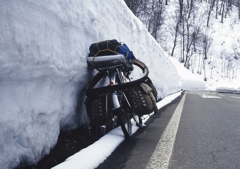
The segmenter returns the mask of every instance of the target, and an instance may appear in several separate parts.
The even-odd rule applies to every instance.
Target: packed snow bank
[[[196,75],[195,75],[188,70],[180,63],[174,58],[170,57],[170,59],[177,69],[178,72],[180,76],[181,80],[180,80],[182,84],[182,88],[186,90],[204,90],[208,89],[208,87],[206,83],[199,77]]]
[[[233,93],[240,94],[240,87],[239,80],[237,79],[219,79],[218,84],[211,87],[214,89],[218,92],[227,93]]]
[[[41,0],[42,1],[30,0],[26,1],[22,0],[9,0],[7,1],[2,1],[0,7],[0,18],[1,22],[0,33],[0,110],[0,136],[0,150],[1,154],[0,159],[0,168],[14,168],[22,162],[34,164],[55,145],[60,129],[69,129],[87,123],[88,119],[85,110],[84,103],[84,87],[95,72],[87,67],[86,60],[88,49],[91,43],[108,39],[116,39],[126,43],[132,50],[137,58],[149,65],[150,75],[159,93],[162,98],[181,89],[179,76],[176,69],[157,42],[152,38],[143,25],[131,12],[122,0],[105,0],[105,2],[92,0],[84,1],[69,1],[57,0],[53,1]]]

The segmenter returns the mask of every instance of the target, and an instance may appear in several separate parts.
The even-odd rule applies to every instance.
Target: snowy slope
[[[178,61],[175,58],[171,57],[170,58],[170,59],[174,65],[177,69],[178,72],[180,76],[182,87],[182,88],[187,90],[188,89],[195,90],[208,89],[208,87],[206,83],[205,83],[200,76],[195,75],[188,70]]]
[[[213,88],[220,86],[225,86],[226,84],[231,87],[240,87],[240,83],[236,84],[235,81],[240,81],[240,63],[239,59],[240,47],[240,37],[239,30],[240,28],[239,11],[237,7],[233,5],[227,14],[223,19],[223,23],[221,23],[221,16],[219,11],[216,19],[216,5],[219,4],[218,10],[220,10],[221,3],[222,1],[217,2],[211,12],[209,27],[207,27],[207,14],[209,7],[211,1],[194,1],[195,7],[194,13],[194,17],[190,17],[189,23],[192,23],[194,28],[200,27],[200,32],[202,33],[199,37],[207,36],[210,47],[207,54],[207,58],[204,62],[203,58],[202,45],[200,44],[196,45],[196,51],[191,55],[189,69],[192,72],[203,79],[207,79],[206,83]],[[179,0],[171,0],[167,6],[166,6],[164,23],[161,27],[160,32],[161,43],[167,53],[171,54],[174,44],[173,45],[174,39],[176,23],[176,18],[177,10],[179,7]],[[180,38],[174,51],[174,57],[179,60],[183,59],[182,58],[182,48],[181,41]],[[183,1],[186,6],[188,1]],[[193,30],[191,27],[190,32]]]
[[[152,38],[143,25],[131,12],[126,6],[122,0],[111,0],[97,1],[93,0],[83,1],[74,0],[70,1],[57,0],[53,1],[21,0],[16,1],[12,0],[2,0],[0,7],[0,19],[1,23],[0,30],[0,119],[0,168],[5,169],[14,168],[21,162],[27,162],[34,164],[55,145],[57,140],[60,129],[71,129],[88,122],[88,120],[83,102],[85,98],[84,91],[84,87],[95,71],[87,67],[86,60],[89,45],[94,42],[110,39],[114,38],[126,43],[132,50],[137,58],[143,61],[149,66],[150,72],[150,76],[157,88],[160,97],[164,97],[181,89],[181,85],[180,78],[176,69],[165,53],[156,41]]]

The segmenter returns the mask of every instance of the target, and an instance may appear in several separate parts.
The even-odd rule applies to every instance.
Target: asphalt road
[[[139,130],[129,139],[125,141],[115,150],[111,156],[100,165],[97,169],[144,169],[149,168],[188,169],[240,169],[240,95],[223,93],[225,94],[205,91],[188,91],[169,105],[160,110],[157,115],[152,116],[146,124],[147,126]]]

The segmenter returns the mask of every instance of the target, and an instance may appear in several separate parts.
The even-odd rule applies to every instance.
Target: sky
[[[159,107],[168,103],[174,98],[178,96],[181,89],[196,90],[209,89],[208,85],[199,77],[195,76],[188,71],[179,63],[168,55],[147,31],[143,24],[135,17],[122,0],[103,0],[106,2],[92,0],[84,1],[66,1],[60,0],[50,1],[44,0],[40,1],[32,0],[27,1],[23,0],[3,0],[0,7],[0,18],[1,22],[0,33],[0,110],[0,168],[5,169],[15,168],[22,162],[35,165],[44,155],[49,153],[51,148],[56,144],[60,130],[70,130],[89,122],[84,104],[85,96],[85,85],[97,72],[91,68],[87,67],[86,58],[89,52],[89,46],[93,43],[104,40],[113,39],[126,43],[133,52],[136,58],[142,61],[148,66],[150,71],[149,75],[157,89],[159,97],[164,99],[158,103]],[[106,144],[107,140],[116,140],[113,146],[102,156],[107,157],[123,139],[123,135],[119,129],[115,129],[101,139]],[[67,160],[67,164],[73,167],[77,164],[74,159],[82,155],[76,155]],[[137,71],[132,71],[133,79],[142,75]],[[64,163],[54,168],[60,168],[66,164]],[[102,160],[96,159],[96,163]]]

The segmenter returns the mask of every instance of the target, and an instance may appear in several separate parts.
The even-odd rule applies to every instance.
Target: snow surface
[[[22,162],[27,162],[33,164],[39,160],[53,148],[57,141],[60,129],[66,130],[75,128],[88,122],[84,104],[85,97],[84,88],[88,81],[97,72],[87,67],[86,60],[90,44],[96,42],[108,39],[116,39],[126,43],[134,53],[136,57],[147,64],[150,70],[150,76],[157,88],[160,97],[164,97],[181,89],[179,78],[177,71],[165,53],[156,41],[152,38],[143,25],[130,11],[122,0],[105,0],[105,2],[91,0],[85,1],[65,1],[59,0],[51,1],[43,0],[39,1],[35,0],[20,0],[16,1],[12,0],[2,0],[0,7],[0,18],[1,22],[0,31],[0,116],[1,116],[0,123],[0,168],[5,169],[13,168],[17,166]]]
[[[88,123],[88,119],[84,105],[85,95],[84,87],[97,71],[87,67],[86,60],[90,44],[96,42],[108,39],[116,39],[127,44],[136,57],[148,65],[150,72],[149,76],[153,81],[158,91],[159,97],[164,98],[159,104],[164,104],[164,99],[173,98],[171,94],[179,92],[182,88],[189,89],[206,89],[207,87],[204,82],[187,71],[182,67],[177,67],[178,63],[168,57],[161,47],[147,31],[139,19],[135,17],[122,0],[104,0],[104,2],[92,0],[82,1],[69,1],[57,0],[53,1],[41,0],[20,0],[16,1],[12,0],[2,0],[0,7],[0,19],[1,23],[0,30],[0,123],[0,169],[9,169],[14,168],[22,162],[34,164],[38,161],[53,148],[57,141],[60,130],[69,130]],[[108,134],[102,138],[103,142],[111,141],[115,140],[115,147],[108,147],[112,151],[124,137],[118,128]],[[76,162],[75,157],[71,157],[66,161],[73,166]],[[78,163],[85,162],[80,159]]]
[[[170,59],[177,69],[178,72],[180,76],[180,80],[182,84],[182,88],[185,89],[197,90],[206,89],[208,88],[206,83],[202,80],[202,78],[197,76],[193,74],[188,70],[180,63],[174,58],[170,57]]]

